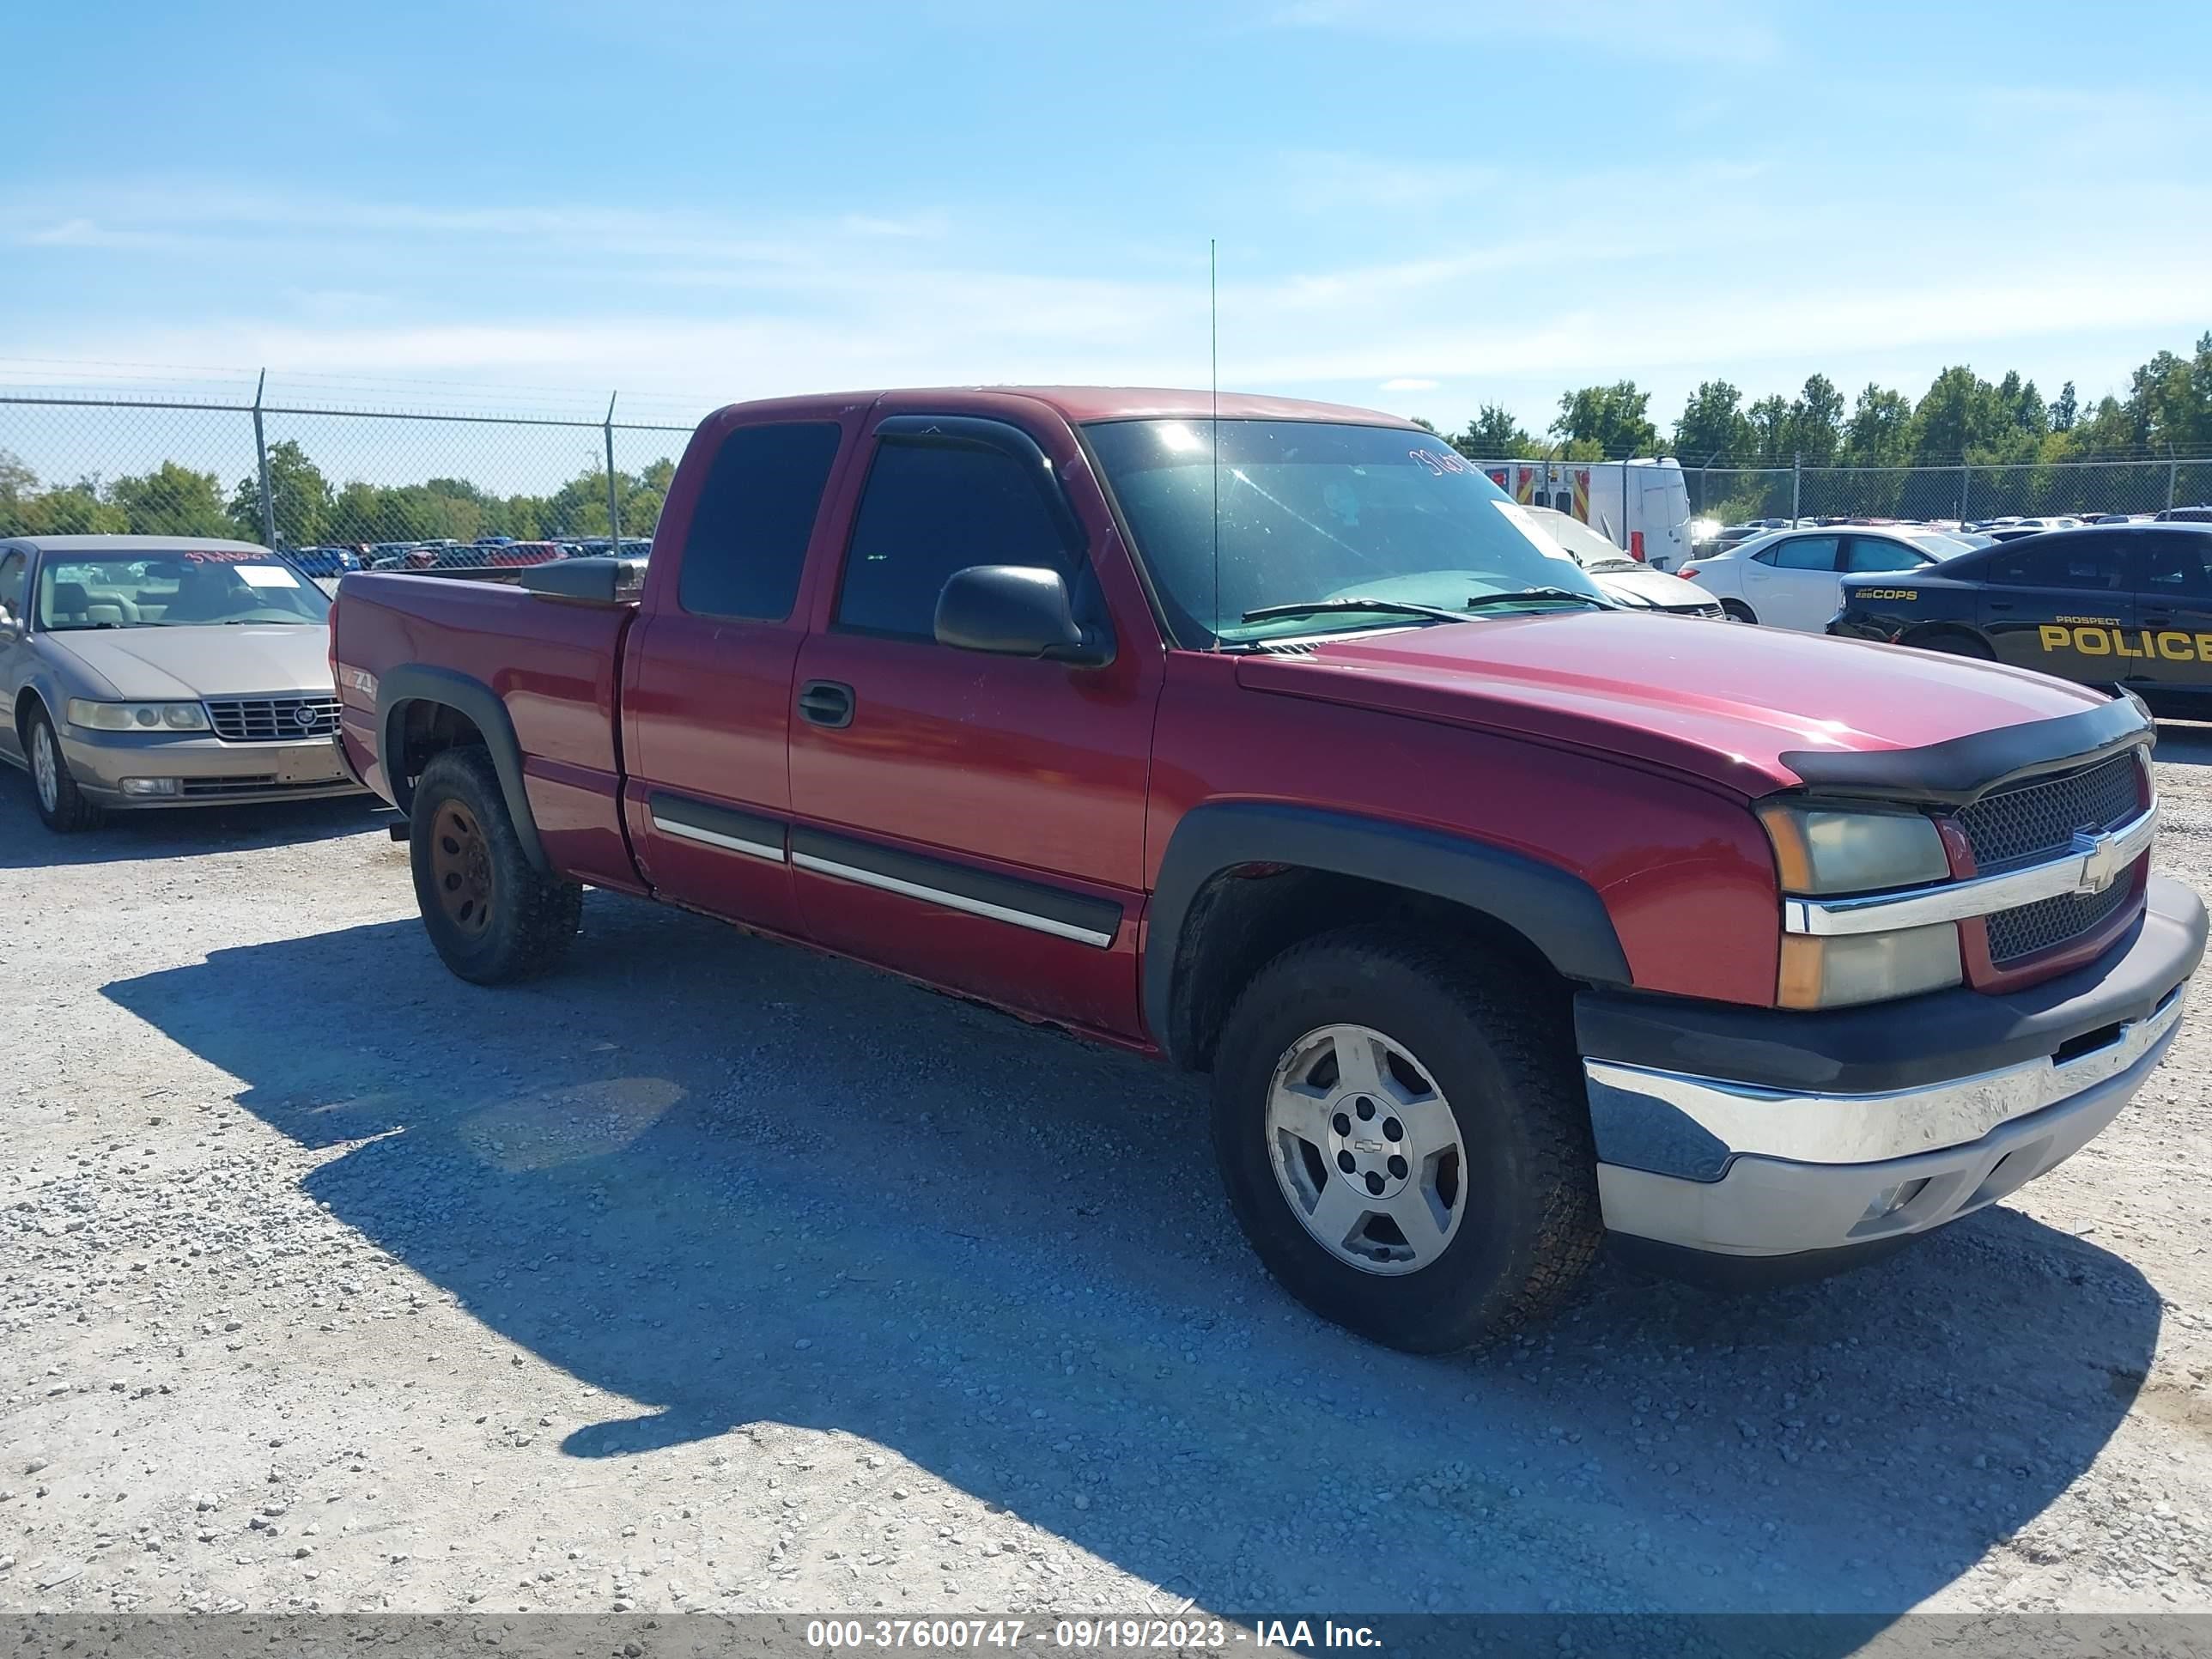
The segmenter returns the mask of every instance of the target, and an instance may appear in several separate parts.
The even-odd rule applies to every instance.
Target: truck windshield
[[[37,594],[37,625],[48,631],[244,623],[324,626],[331,602],[318,587],[268,554],[249,555],[221,550],[188,550],[173,553],[97,553],[50,560],[40,566]]]
[[[1432,624],[1443,618],[1410,619],[1407,609],[1297,611],[1241,621],[1255,612],[1364,598],[1481,617],[1530,609],[1606,603],[1574,560],[1479,470],[1439,439],[1416,429],[1292,421],[1121,421],[1089,425],[1085,433],[1125,518],[1178,645],[1200,649],[1301,634]],[[1468,611],[1470,601],[1510,593],[1522,599]]]

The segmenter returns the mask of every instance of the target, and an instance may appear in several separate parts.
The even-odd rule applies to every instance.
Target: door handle
[[[2172,629],[2175,625],[2176,618],[2169,614],[2158,614],[2154,613],[2140,618],[2141,625],[2154,629]]]
[[[853,689],[843,683],[817,679],[802,685],[797,702],[799,714],[810,723],[835,730],[850,726],[855,707]]]
[[[2014,604],[2008,601],[1990,600],[1988,608],[1992,611],[2010,611],[2015,608]]]

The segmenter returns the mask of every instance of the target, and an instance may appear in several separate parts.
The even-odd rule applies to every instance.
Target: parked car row
[[[328,580],[358,569],[405,570],[477,568],[520,568],[557,559],[601,555],[618,551],[627,556],[643,556],[651,545],[647,538],[625,538],[617,544],[606,538],[522,540],[506,537],[491,537],[465,543],[451,538],[344,545],[311,545],[283,550],[283,556],[307,576]]]

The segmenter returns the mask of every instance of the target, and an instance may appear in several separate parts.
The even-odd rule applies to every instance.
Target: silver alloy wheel
[[[42,807],[50,816],[58,813],[59,809],[59,761],[54,748],[54,739],[50,726],[41,720],[35,723],[32,759],[35,785]]]
[[[1428,1070],[1400,1043],[1364,1025],[1318,1027],[1293,1043],[1278,1062],[1269,1088],[1265,1121],[1270,1162],[1285,1199],[1310,1233],[1337,1259],[1364,1272],[1389,1275],[1415,1272],[1433,1263],[1455,1237],[1467,1206],[1466,1152],[1457,1120]]]

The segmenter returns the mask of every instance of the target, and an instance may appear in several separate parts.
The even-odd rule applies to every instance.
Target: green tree
[[[1433,423],[1421,416],[1409,416],[1411,422],[1418,428],[1434,435],[1441,435]]]
[[[1752,437],[1752,455],[1758,465],[1769,467],[1790,465],[1790,406],[1779,394],[1771,394],[1752,404],[1746,414]]]
[[[270,500],[273,504],[276,538],[280,544],[295,547],[318,544],[321,541],[334,504],[334,495],[329,482],[294,440],[284,440],[268,447],[267,463]],[[229,514],[234,530],[246,540],[260,541],[264,532],[258,477],[251,476],[240,481],[231,499]]]
[[[2160,450],[2170,446],[2178,450],[2212,447],[2212,331],[2198,339],[2193,356],[2187,359],[2164,349],[2133,374],[2128,405],[2143,443]]]
[[[1562,394],[1551,432],[1570,444],[1595,445],[1605,458],[1655,454],[1660,447],[1658,432],[1648,417],[1650,394],[1638,390],[1632,380],[1624,380],[1610,386],[1588,386]]]
[[[150,473],[118,477],[107,487],[107,500],[125,514],[130,533],[221,538],[231,534],[231,526],[216,473],[195,471],[167,459]]]
[[[1485,403],[1463,432],[1449,440],[1463,456],[1474,459],[1513,459],[1535,456],[1540,450],[1532,435],[1523,428],[1509,410],[1499,405]]]
[[[1749,456],[1754,443],[1752,429],[1741,408],[1741,394],[1738,388],[1723,380],[1702,382],[1688,400],[1674,427],[1674,449],[1686,465],[1729,461]]]
[[[2075,381],[2069,380],[2063,385],[2058,398],[2049,405],[2047,411],[2048,424],[2051,431],[2063,434],[2071,431],[2079,415]]]
[[[1900,392],[1869,383],[1858,395],[1843,435],[1842,458],[1850,465],[1861,467],[1896,467],[1906,465],[1910,459],[1912,404]]]
[[[1833,463],[1841,442],[1845,402],[1842,392],[1825,376],[1817,373],[1807,378],[1799,398],[1791,404],[1787,421],[1786,439],[1790,453],[1808,465],[1826,466]]]
[[[97,480],[87,478],[70,486],[52,488],[25,500],[26,525],[22,533],[39,535],[106,534],[128,533],[131,526],[124,510],[101,500]]]

